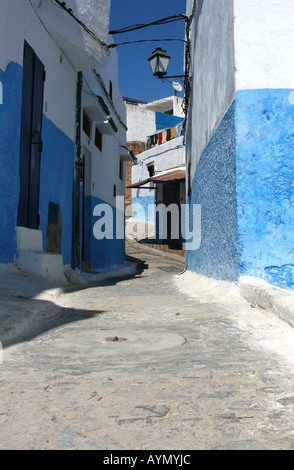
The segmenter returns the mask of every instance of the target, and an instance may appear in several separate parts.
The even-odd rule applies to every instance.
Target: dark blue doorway
[[[25,42],[24,46],[23,69],[22,105],[21,122],[20,161],[20,190],[18,214],[18,226],[21,226],[34,229],[38,229],[39,225],[39,196],[40,174],[40,168],[42,148],[42,128],[45,70],[44,66],[30,46]]]

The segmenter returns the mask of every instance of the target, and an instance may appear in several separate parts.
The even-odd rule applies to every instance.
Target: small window
[[[101,152],[102,150],[102,134],[98,128],[99,127],[96,127],[95,134],[95,145]]]
[[[149,171],[149,176],[152,177],[155,175],[155,171],[154,164],[150,164],[152,165],[148,165],[147,167],[148,173]]]
[[[116,197],[116,185],[113,185],[113,196]]]
[[[109,81],[109,95],[112,100],[113,89],[113,86],[111,81]]]
[[[88,137],[90,138],[91,130],[91,121],[85,110],[83,112],[83,130]]]

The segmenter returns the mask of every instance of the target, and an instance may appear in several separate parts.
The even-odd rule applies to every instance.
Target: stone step
[[[42,231],[38,230],[31,229],[23,227],[17,227],[17,244],[18,252],[23,251],[32,251],[43,252],[43,240],[42,235],[43,237]]]
[[[40,275],[46,278],[47,280],[64,284],[68,284],[64,273],[63,258],[61,254],[57,254],[40,251],[35,251],[21,250],[18,254],[17,264],[22,271],[35,274]]]

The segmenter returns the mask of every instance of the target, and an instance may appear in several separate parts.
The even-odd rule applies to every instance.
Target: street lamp
[[[150,64],[152,72],[154,76],[160,79],[175,78],[183,78],[184,76],[185,75],[173,76],[166,77],[167,70],[169,63],[171,57],[167,54],[165,50],[163,50],[159,47],[154,51],[153,51],[149,59],[148,60]]]
[[[153,50],[151,57],[148,59],[150,64],[153,75],[159,78],[162,78],[165,74],[166,76],[168,65],[170,60],[170,56],[163,50],[159,47],[154,51]]]

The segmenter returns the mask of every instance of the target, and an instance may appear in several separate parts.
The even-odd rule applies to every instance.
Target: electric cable
[[[108,45],[102,40],[95,35],[83,22],[76,17],[71,9],[67,7],[65,2],[61,2],[60,0],[54,0],[56,4],[69,14],[91,37],[95,40],[99,42],[101,46],[102,46],[108,50]]]
[[[114,43],[109,45],[108,48],[112,48],[123,45],[127,45],[131,44],[149,42],[168,42],[177,41],[186,43],[184,42],[187,42],[183,39],[171,38],[173,39],[147,39],[141,40],[131,41],[120,43]]]
[[[168,17],[149,23],[141,24],[137,24],[125,27],[117,30],[113,30],[109,32],[111,35],[120,34],[140,29],[151,26],[154,26],[166,24],[185,19],[186,21],[188,18],[187,16],[182,14],[172,16]]]

